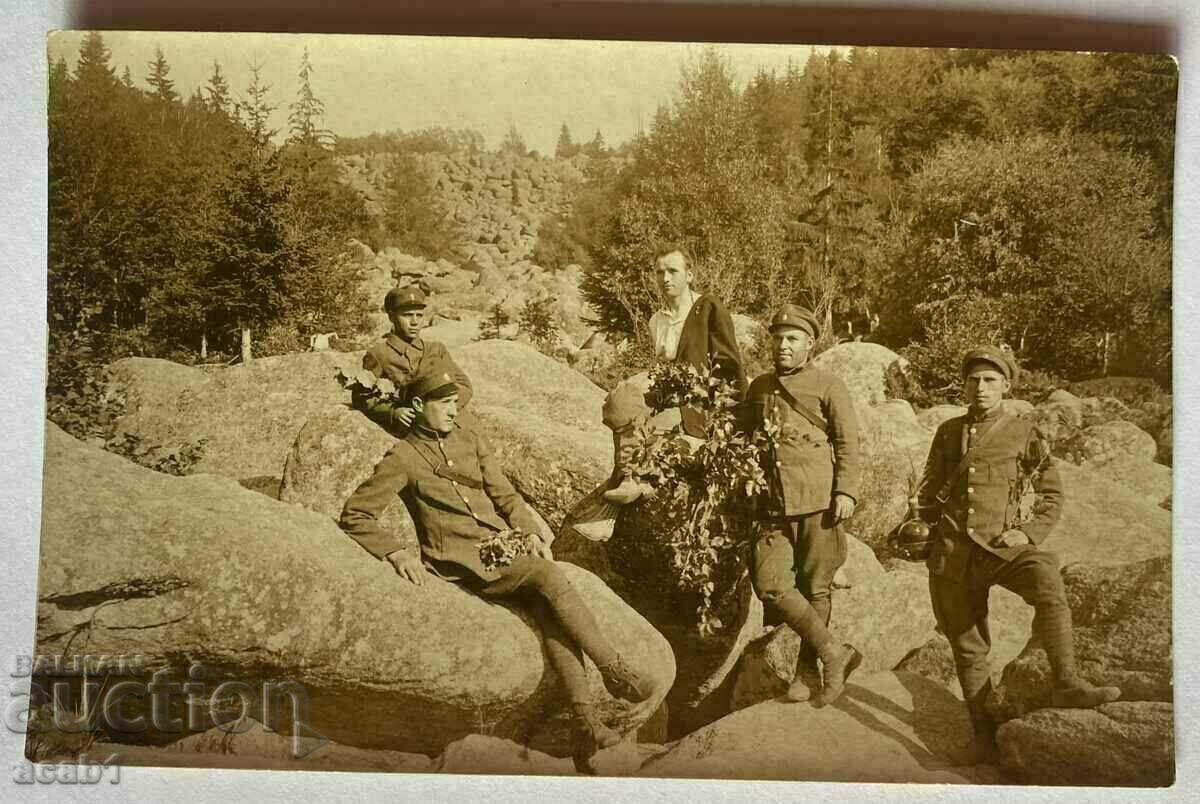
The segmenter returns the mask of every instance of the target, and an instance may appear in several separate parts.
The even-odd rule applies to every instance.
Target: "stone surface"
[[[539,630],[525,610],[485,601],[456,586],[432,578],[424,587],[409,586],[341,533],[327,517],[244,490],[232,480],[206,475],[179,478],[156,473],[76,441],[51,424],[47,426],[37,652],[144,655],[147,669],[167,668],[181,678],[188,662],[199,661],[210,669],[209,684],[228,677],[256,685],[263,680],[292,679],[308,690],[308,724],[318,733],[346,745],[433,754],[469,732],[487,732],[561,754],[569,745],[560,683],[545,661]],[[666,693],[675,670],[670,646],[649,624],[588,572],[562,564],[610,640]],[[633,731],[652,713],[656,700],[637,708],[611,700],[589,664],[589,684],[603,715],[621,731]]]
[[[808,703],[793,704],[768,701],[732,714],[683,738],[666,753],[648,762],[640,771],[641,776],[822,781],[963,783],[977,780],[974,768],[962,767],[971,732],[964,707],[944,687],[914,674],[885,672],[852,677],[842,698],[832,707],[817,708]]]
[[[1057,554],[1063,564],[1079,561],[1113,563],[1137,561],[1171,552],[1171,513],[1159,507],[1160,497],[1138,490],[1136,480],[1120,481],[1098,470],[1059,461],[1058,466],[1065,493],[1062,518],[1042,547]],[[1152,480],[1153,476],[1147,471],[1140,480]]]
[[[934,637],[935,620],[929,603],[926,580],[917,573],[885,570],[866,547],[849,536],[848,560],[843,575],[851,585],[849,589],[836,589],[833,594],[831,629],[836,639],[855,645],[864,655],[861,673],[893,669],[908,654]],[[791,628],[782,624],[748,646],[743,653],[731,699],[732,709],[741,709],[782,695],[791,681],[800,647],[800,639]]]
[[[1043,709],[1002,725],[996,734],[1003,762],[1023,783],[1041,785],[1114,786],[1168,786],[1175,782],[1173,704],[1162,702],[1129,702],[1119,701],[1091,710]]]
[[[1149,463],[1155,459],[1158,447],[1153,437],[1131,422],[1120,419],[1084,428],[1063,447],[1070,451],[1072,460],[1080,465],[1099,466],[1114,460],[1127,459]]]
[[[857,403],[872,405],[883,402],[888,398],[886,378],[888,370],[906,370],[908,361],[882,345],[864,342],[848,342],[839,344],[823,352],[814,359],[814,365],[837,374],[846,384],[852,397]]]
[[[1073,622],[1076,662],[1079,673],[1093,683],[1120,686],[1123,701],[1172,701],[1173,695],[1171,621],[1171,561],[1165,556],[1131,564],[1103,566],[1078,564],[1064,568],[1063,577]],[[1044,650],[1034,641],[1004,670],[1002,682],[991,704],[997,716],[1005,720],[1050,704],[1051,672]]]
[[[917,411],[917,418],[920,424],[932,432],[944,422],[957,416],[965,415],[968,409],[964,406],[944,404]]]

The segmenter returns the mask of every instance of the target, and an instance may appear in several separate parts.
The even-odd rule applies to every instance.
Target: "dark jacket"
[[[377,377],[384,377],[392,381],[400,393],[413,382],[422,366],[437,366],[449,372],[459,387],[459,409],[465,408],[474,392],[469,378],[455,363],[444,345],[435,341],[425,341],[419,337],[409,342],[391,332],[383,340],[370,348],[363,356],[362,366]],[[408,430],[393,417],[400,404],[383,400],[368,398],[356,389],[352,394],[352,405],[364,413],[394,435],[403,436]]]
[[[829,509],[834,494],[843,494],[858,500],[861,479],[861,451],[856,414],[846,386],[836,375],[814,366],[810,363],[795,372],[781,377],[773,373],[758,376],[751,384],[742,407],[743,426],[751,431],[769,420],[780,426],[775,452],[769,459],[773,464],[766,467],[773,483],[768,504],[762,513],[777,516],[799,516]],[[827,423],[823,431],[794,409],[779,389],[780,383],[800,405]]]
[[[486,438],[459,427],[443,438],[417,427],[393,447],[376,466],[373,476],[364,482],[346,502],[340,520],[341,528],[379,559],[403,547],[394,535],[381,529],[378,522],[385,510],[399,498],[413,519],[424,560],[433,572],[452,581],[476,577],[491,581],[496,575],[484,570],[478,554],[479,543],[490,534],[512,527],[531,534],[541,533],[538,521],[503,473]]]
[[[997,407],[989,417],[976,418],[969,414],[945,421],[936,431],[917,498],[921,516],[934,527],[936,537],[928,563],[932,573],[957,580],[964,578],[972,542],[1002,559],[1010,560],[1029,547],[994,548],[990,542],[1010,527],[1023,531],[1034,546],[1046,540],[1061,515],[1063,492],[1057,469],[1049,458],[1049,447],[1030,422],[1005,414]],[[1031,473],[1040,463],[1044,467],[1033,486],[1040,499],[1032,519],[1017,526],[1015,496],[1020,477]],[[973,426],[978,444],[961,473],[939,499],[963,455]]]
[[[701,370],[712,363],[714,373],[734,384],[740,397],[746,390],[747,380],[731,316],[721,302],[706,292],[694,302],[683,324],[674,362],[687,363]],[[682,412],[682,427],[688,435],[704,438],[704,418],[702,413],[686,407]]]

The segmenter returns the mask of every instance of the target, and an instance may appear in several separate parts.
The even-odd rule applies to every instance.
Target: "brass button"
[[[447,463],[447,466],[453,466],[453,461],[448,459],[446,463]]]
[[[775,463],[776,467],[782,467],[782,462],[780,461],[776,461]]]
[[[975,512],[976,511],[972,508],[968,508],[967,513],[970,514],[974,514]]]
[[[974,492],[974,488],[972,487],[968,487],[967,489],[967,493],[969,494],[973,494]]]
[[[976,428],[972,426],[969,430],[969,433],[974,434],[976,433]]]
[[[972,535],[976,532],[974,528],[968,528],[967,531],[968,535]]]
[[[451,480],[451,482],[453,486],[457,486],[458,485],[456,481],[455,480]]]
[[[976,467],[972,466],[968,468],[968,472],[971,473],[975,473],[976,471]]]

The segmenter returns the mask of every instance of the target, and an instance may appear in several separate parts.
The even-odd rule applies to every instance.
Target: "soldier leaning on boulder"
[[[454,425],[460,396],[456,381],[449,371],[424,371],[410,390],[414,418],[409,432],[382,459],[371,478],[364,482],[345,503],[340,526],[375,557],[388,560],[403,578],[423,586],[428,571],[444,579],[461,584],[485,598],[516,598],[529,606],[542,627],[548,658],[560,677],[570,698],[575,732],[575,762],[582,771],[598,748],[616,744],[621,737],[600,721],[592,705],[580,649],[594,661],[610,694],[636,703],[648,700],[653,694],[650,681],[629,666],[601,632],[584,601],[552,558],[545,536],[538,553],[515,558],[510,565],[493,569],[484,568],[479,552],[480,543],[493,534],[512,527],[530,534],[540,534],[539,522],[504,475],[486,438]],[[394,536],[380,529],[379,517],[399,496],[415,523],[422,557],[407,554]]]
[[[995,725],[984,706],[991,686],[989,664],[988,596],[990,587],[997,584],[1017,594],[1036,610],[1032,630],[1047,654],[1053,673],[1053,706],[1087,708],[1116,700],[1121,692],[1115,687],[1095,687],[1076,674],[1071,621],[1056,555],[1039,549],[1060,517],[1063,491],[1047,445],[1031,423],[1005,413],[1001,402],[1018,370],[1012,357],[995,346],[969,350],[961,364],[969,413],[944,422],[935,434],[918,496],[919,514],[930,525],[932,545],[928,558],[930,594],[935,616],[952,647],[956,668],[975,734],[975,751],[980,762],[996,758]],[[1027,489],[1037,503],[1031,508],[1019,499]]]
[[[423,340],[419,335],[424,323],[426,299],[420,288],[409,286],[390,290],[385,296],[384,308],[393,326],[393,331],[364,354],[363,367],[375,375],[391,380],[399,392],[414,382],[424,363],[448,368],[460,390],[460,407],[465,408],[473,393],[469,377],[454,363],[443,343]],[[394,435],[404,436],[413,420],[415,410],[407,403],[399,404],[385,400],[369,398],[356,387],[352,395],[352,405]]]
[[[788,303],[774,316],[771,325],[775,371],[755,378],[742,405],[743,425],[750,431],[770,421],[780,427],[767,471],[771,489],[757,514],[760,520],[751,555],[751,576],[757,595],[802,637],[802,645],[788,699],[803,702],[821,690],[821,702],[828,705],[840,695],[846,679],[861,661],[861,654],[851,646],[838,644],[828,632],[834,574],[846,559],[846,541],[840,525],[854,513],[860,474],[858,429],[854,409],[846,386],[839,378],[810,364],[809,355],[819,329],[815,315],[803,308]],[[823,684],[816,664],[819,657],[825,671]]]

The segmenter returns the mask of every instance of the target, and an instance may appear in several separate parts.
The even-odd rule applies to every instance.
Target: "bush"
[[[624,348],[614,348],[613,359],[599,364],[584,372],[594,383],[609,392],[627,378],[650,369],[656,362],[655,355],[646,341],[630,340]]]
[[[924,342],[912,343],[900,350],[901,355],[909,360],[911,371],[918,387],[925,390],[920,401],[909,398],[910,402],[924,406],[946,403],[961,404],[961,359],[966,352],[982,344],[999,344],[1003,330],[1002,304],[997,301],[985,298],[957,299],[919,305],[916,312],[924,321]]]
[[[559,324],[556,309],[556,297],[545,296],[537,299],[527,299],[520,313],[518,323],[518,331],[527,335],[540,352],[552,356],[556,356],[559,337]]]

